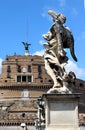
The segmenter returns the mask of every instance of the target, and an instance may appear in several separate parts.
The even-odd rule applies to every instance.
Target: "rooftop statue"
[[[27,43],[27,42],[22,42],[24,46],[25,50],[25,56],[28,56],[29,54],[29,45],[32,45]]]
[[[77,59],[75,55],[74,48],[74,39],[72,34],[69,28],[65,26],[64,25],[65,21],[66,23],[66,17],[62,14],[58,14],[51,10],[49,10],[48,13],[49,14],[52,16],[54,24],[52,26],[49,31],[45,34],[43,36],[44,39],[47,40],[47,43],[44,44],[45,48],[44,59],[45,63],[45,67],[52,79],[54,83],[53,88],[48,91],[48,93],[54,92],[63,93],[72,93],[73,89],[72,87],[74,87],[74,83],[73,85],[75,78],[76,80],[76,77],[74,73],[75,72],[71,72],[67,73],[64,67],[67,63],[68,62],[68,58],[66,54],[65,48],[69,48],[72,56],[75,61],[77,61]]]
[[[22,42],[25,48],[25,50],[28,50],[29,45],[32,45],[27,43],[27,42]]]

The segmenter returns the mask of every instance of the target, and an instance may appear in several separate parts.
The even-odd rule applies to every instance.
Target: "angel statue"
[[[74,49],[74,39],[72,34],[69,28],[64,25],[64,24],[66,21],[66,17],[62,14],[58,14],[51,10],[50,11],[49,9],[48,14],[52,16],[54,24],[52,26],[49,31],[45,34],[43,36],[44,39],[48,41],[44,44],[45,49],[44,58],[45,63],[45,67],[52,79],[54,83],[53,88],[47,92],[52,92],[67,93],[71,93],[73,89],[69,88],[69,86],[74,86],[73,83],[76,78],[75,74],[73,73],[75,72],[71,72],[67,73],[64,67],[67,63],[68,62],[68,58],[66,54],[65,48],[69,48],[72,56],[75,61],[77,61],[77,60]]]
[[[24,46],[25,50],[25,56],[28,56],[29,54],[29,45],[32,45],[27,42],[22,42]]]

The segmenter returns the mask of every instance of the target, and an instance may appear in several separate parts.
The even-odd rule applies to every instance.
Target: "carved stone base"
[[[23,55],[28,56],[29,55],[28,50],[25,50],[25,54]]]
[[[48,94],[52,94],[56,93],[57,95],[57,93],[62,94],[71,94],[73,92],[69,91],[71,90],[64,86],[62,87],[54,87],[48,90],[47,92]]]
[[[45,102],[45,112],[46,126],[45,130],[79,130],[78,117],[78,99],[80,96],[80,94],[45,94],[44,93],[43,98]]]

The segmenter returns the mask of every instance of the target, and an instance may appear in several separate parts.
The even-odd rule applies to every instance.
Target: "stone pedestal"
[[[28,56],[29,55],[28,50],[25,50],[25,56]]]
[[[80,96],[80,94],[45,94],[44,93],[43,98],[45,102],[45,111],[46,125],[46,129],[44,130],[79,130],[78,115],[78,100]]]

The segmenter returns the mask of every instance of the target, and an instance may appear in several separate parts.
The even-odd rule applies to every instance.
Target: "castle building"
[[[34,56],[28,55],[30,56],[24,55],[25,56],[17,55],[16,54],[12,56],[6,56],[6,60],[2,62],[2,72],[0,76],[0,128],[1,126],[0,130],[7,126],[8,126],[15,130],[17,126],[19,129],[22,123],[24,123],[28,126],[33,128],[34,124],[35,124],[35,120],[37,116],[37,105],[36,101],[38,97],[47,91],[52,85],[52,83],[50,78],[45,70],[44,65],[43,57],[35,55]]]
[[[2,72],[0,75],[0,130],[6,130],[10,129],[15,130],[20,130],[22,126],[22,124],[26,125],[27,129],[31,130],[35,130],[35,121],[37,117],[37,98],[43,94],[46,93],[48,89],[52,87],[53,84],[51,79],[45,70],[44,61],[43,57],[37,55],[31,56],[33,55],[27,55],[27,49],[24,56],[15,54],[12,56],[6,56],[6,60],[2,62]],[[79,103],[79,110],[80,116],[79,121],[83,123],[85,123],[85,81],[83,81],[79,79],[78,78],[75,82],[75,85],[77,92],[82,93]]]

